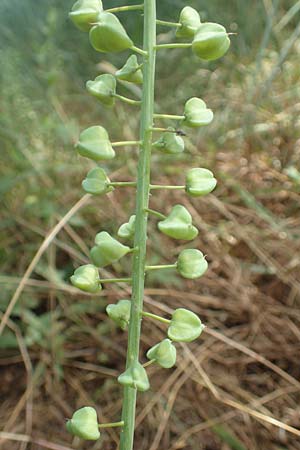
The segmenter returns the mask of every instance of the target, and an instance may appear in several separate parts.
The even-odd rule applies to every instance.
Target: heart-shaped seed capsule
[[[123,330],[124,330],[128,327],[130,316],[131,302],[130,300],[122,299],[124,300],[119,300],[117,304],[110,304],[106,307],[106,311],[109,317]]]
[[[147,355],[148,360],[155,360],[155,362],[164,368],[170,368],[174,366],[176,362],[176,347],[172,343],[170,339],[165,339],[148,350]]]
[[[111,13],[103,11],[98,15],[97,20],[97,24],[91,28],[89,36],[91,44],[95,50],[100,52],[107,53],[121,52],[132,47],[133,43],[123,26],[115,15]]]
[[[69,14],[69,16],[73,22],[81,31],[88,32],[96,21],[99,14],[103,9],[101,0],[78,0],[73,6]]]
[[[181,137],[177,135],[174,128],[169,128],[170,131],[164,132],[160,138],[155,142],[153,144],[153,148],[154,148],[166,154],[178,154],[183,152],[185,147],[184,141]]]
[[[97,76],[94,80],[90,80],[86,82],[86,87],[89,93],[94,96],[104,105],[109,107],[113,106],[115,102],[115,98],[114,96],[116,92],[116,80],[114,76],[109,74],[102,74],[104,75]]]
[[[192,225],[192,217],[188,211],[184,206],[180,205],[175,205],[172,209],[170,213],[165,220],[158,222],[158,227],[160,231],[169,236],[176,239],[191,240],[195,238],[198,234],[197,228]]]
[[[181,26],[177,28],[176,35],[177,38],[193,38],[197,30],[201,24],[201,22],[199,14],[195,9],[189,6],[185,6],[187,7],[184,7],[180,14],[179,21],[181,25]]]
[[[177,262],[177,270],[182,277],[189,279],[195,279],[201,277],[206,271],[208,267],[208,264],[202,252],[196,249],[184,249],[179,255]]]
[[[207,125],[212,122],[214,116],[212,110],[208,109],[205,102],[199,98],[193,97],[186,102],[184,110],[184,114],[183,125],[194,128],[195,127],[199,127]]]
[[[104,267],[112,263],[117,261],[125,255],[131,250],[130,247],[126,246],[122,244],[112,237],[106,232],[101,232],[96,235],[95,242],[96,245],[92,248],[90,253],[93,263],[98,267]]]
[[[227,33],[225,28],[222,25],[208,22],[200,25],[194,37],[192,45],[192,50],[194,54],[204,60],[215,60],[221,57],[226,53],[230,46],[230,40]]]
[[[87,264],[79,267],[75,270],[74,274],[71,276],[70,280],[73,285],[74,286],[82,290],[87,292],[94,293],[98,292],[102,289],[101,285],[99,281],[99,275],[97,267],[91,264]]]
[[[126,62],[124,66],[115,73],[115,75],[117,79],[138,84],[142,84],[143,80],[143,75],[139,63],[138,65],[137,56],[135,55],[131,55]]]
[[[105,172],[102,168],[94,168],[89,171],[86,178],[82,181],[82,186],[85,192],[95,195],[99,195],[108,193],[114,189],[113,187],[109,185],[110,181]]]
[[[145,368],[138,362],[136,362],[131,364],[127,370],[118,377],[118,382],[123,385],[131,387],[143,392],[149,390],[150,386],[147,374]]]
[[[77,436],[82,439],[87,440],[97,440],[100,438],[99,425],[98,427],[97,413],[95,409],[91,407],[83,407],[75,412],[70,420],[67,421],[66,426],[68,432],[75,436]]]
[[[80,135],[79,140],[75,147],[80,155],[91,159],[97,161],[105,160],[109,160],[115,157],[115,152],[112,147],[107,131],[103,127],[99,126],[92,126],[83,131]]]
[[[193,168],[188,171],[186,175],[186,192],[190,195],[194,197],[201,196],[205,195],[213,191],[214,188],[216,187],[217,181],[214,177],[213,173],[209,170],[204,168]]]
[[[119,237],[126,239],[132,239],[134,235],[135,229],[135,221],[136,217],[137,216],[133,215],[129,218],[129,220],[128,222],[121,225],[117,233]]]
[[[171,340],[179,342],[190,342],[198,338],[202,332],[205,327],[201,322],[200,318],[194,313],[184,308],[180,308],[175,310],[172,316],[171,323],[168,329],[168,336]]]

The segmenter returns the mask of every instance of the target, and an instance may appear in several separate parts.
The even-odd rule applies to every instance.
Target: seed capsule
[[[190,279],[195,279],[201,277],[206,271],[208,267],[208,264],[202,252],[196,249],[184,249],[179,255],[177,262],[177,269],[180,275],[185,278]]]
[[[101,167],[92,169],[88,172],[87,177],[83,180],[82,185],[83,189],[88,193],[95,195],[99,195],[108,193],[114,189],[113,187],[109,185],[110,181],[103,169]]]
[[[176,33],[176,37],[179,38],[193,38],[197,30],[201,24],[201,22],[199,14],[195,9],[189,6],[185,6],[187,7],[184,7],[180,14],[179,21],[182,27],[178,27]]]
[[[91,44],[96,51],[107,53],[121,52],[122,51],[130,48],[134,45],[132,41],[127,34],[124,28],[117,17],[113,14],[108,12],[103,11],[98,15],[97,20],[97,24],[91,28],[89,36]]]
[[[170,368],[174,366],[176,362],[176,348],[169,339],[165,339],[148,350],[147,355],[148,360],[155,360],[155,362],[164,368]]]
[[[194,197],[206,195],[212,191],[216,187],[217,181],[214,177],[213,173],[209,170],[204,168],[193,168],[188,171],[186,175],[186,192],[190,195]]]
[[[208,61],[217,59],[221,57],[226,53],[230,46],[230,40],[227,33],[225,28],[222,25],[208,22],[200,25],[195,35],[192,45],[192,50],[196,56]]]
[[[183,152],[185,147],[184,141],[181,136],[180,136],[176,133],[174,128],[169,128],[170,131],[164,132],[160,138],[155,142],[153,144],[153,148],[154,148],[166,154],[178,154]]]
[[[131,250],[130,247],[124,245],[119,242],[115,239],[110,236],[108,232],[101,232],[96,235],[95,242],[96,245],[92,248],[90,253],[93,263],[98,267],[104,267],[112,263],[117,261],[125,255]]]
[[[179,342],[190,342],[198,338],[202,332],[205,327],[201,322],[200,318],[194,313],[184,308],[180,308],[175,310],[172,316],[171,323],[168,329],[168,336],[171,340]]]
[[[176,239],[191,240],[195,238],[198,234],[197,228],[192,225],[192,217],[188,211],[184,206],[180,205],[175,205],[166,219],[158,223],[158,227],[160,231],[169,236]]]
[[[91,80],[87,81],[86,86],[89,93],[94,96],[104,105],[110,107],[114,106],[115,100],[114,96],[116,92],[116,81],[114,76],[109,74],[102,74],[104,75],[97,76],[95,80]]]
[[[118,382],[123,385],[131,387],[143,392],[149,390],[150,386],[148,378],[146,371],[142,365],[138,362],[135,362],[130,365],[128,369],[118,377]]]
[[[129,220],[128,222],[121,225],[117,233],[119,237],[126,239],[130,239],[133,238],[135,230],[135,221],[136,217],[137,216],[133,215],[129,218]]]
[[[138,84],[142,84],[143,82],[143,75],[137,60],[137,56],[135,55],[131,55],[126,62],[124,66],[115,73],[115,75],[117,79]]]
[[[82,290],[87,292],[94,293],[98,292],[102,289],[101,285],[99,281],[99,275],[97,267],[91,264],[87,264],[79,267],[76,269],[73,275],[70,279],[71,283],[76,287]]]
[[[129,300],[123,299],[125,300],[119,300],[117,304],[110,304],[106,307],[106,311],[108,315],[122,330],[126,330],[128,326],[130,317],[131,301]]]
[[[99,427],[98,426],[97,413],[95,409],[91,407],[83,407],[75,412],[70,420],[67,421],[66,426],[68,432],[75,436],[77,436],[85,440],[98,440],[100,437]]]
[[[92,126],[83,131],[80,135],[79,140],[75,147],[80,155],[91,159],[97,161],[105,160],[109,160],[115,157],[115,152],[112,147],[107,131],[103,127],[99,126]]]
[[[93,25],[97,20],[99,13],[102,12],[103,8],[101,0],[78,0],[73,6],[69,15],[74,24],[82,31],[87,32],[91,29]]]
[[[214,116],[212,110],[208,109],[205,102],[199,98],[193,97],[186,102],[184,110],[184,116],[183,125],[194,128],[195,127],[199,127],[207,125],[212,122]]]

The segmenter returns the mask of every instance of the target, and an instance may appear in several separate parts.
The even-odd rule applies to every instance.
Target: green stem
[[[114,13],[120,12],[127,11],[143,10],[144,8],[144,4],[136,4],[138,5],[133,5],[117,7],[104,10],[107,12]]]
[[[161,114],[154,114],[154,118],[170,119],[175,120],[182,120],[186,117],[177,115]]]
[[[101,279],[99,280],[99,284],[106,283],[118,283],[123,282],[130,283],[132,280],[132,278],[113,278],[109,279]]]
[[[152,190],[162,189],[175,190],[180,190],[185,189],[185,186],[179,185],[178,186],[174,185],[152,185],[151,183],[150,188]]]
[[[145,368],[151,365],[157,361],[155,359],[151,359],[153,360],[150,360],[143,364],[144,369]]]
[[[167,49],[184,48],[190,48],[192,45],[192,43],[170,43],[168,44],[162,44],[156,45],[155,49],[158,50],[163,49]]]
[[[111,95],[114,97],[128,104],[133,105],[139,105],[142,103],[138,100],[136,100],[130,99],[121,95],[115,93],[115,94]]]
[[[139,54],[145,57],[146,57],[148,56],[148,52],[137,47],[136,46],[132,46],[131,49],[133,51],[134,51]]]
[[[175,263],[173,264],[163,265],[159,265],[145,266],[145,270],[147,271],[158,270],[165,269],[176,268],[177,266],[177,264]]]
[[[98,424],[99,429],[106,428],[123,427],[124,425],[124,421],[120,421],[118,422],[102,424]]]
[[[119,182],[110,182],[109,181],[108,186],[119,187],[136,187],[137,183],[136,182],[126,181],[121,181]]]
[[[146,207],[145,211],[161,219],[161,220],[165,220],[166,218],[166,216],[162,214],[157,211],[147,208]]]
[[[147,312],[143,311],[142,314],[142,316],[151,318],[166,324],[170,324],[171,322],[171,320],[166,319],[160,316]]]
[[[121,141],[117,142],[113,142],[111,145],[114,147],[129,146],[141,145],[141,141]]]
[[[177,23],[161,20],[156,20],[156,24],[159,25],[170,27],[174,27],[179,28],[177,27],[182,27],[182,24],[181,23]]]
[[[150,169],[152,142],[152,132],[150,129],[153,123],[155,68],[156,23],[156,0],[144,0],[144,27],[143,74],[144,80],[143,85],[141,119],[140,130],[140,137],[143,143],[140,148],[137,180],[138,178],[136,201],[136,212],[134,246],[138,248],[133,257],[132,280],[132,298],[130,318],[128,333],[128,344],[126,366],[127,369],[132,363],[139,361],[139,351],[141,328],[141,315],[143,308],[147,231],[147,223],[148,215],[145,211],[148,207],[150,191]],[[120,440],[120,450],[132,450],[134,437],[136,402],[137,390],[126,385],[124,388],[124,397],[122,413],[122,420],[124,420],[124,427],[122,428]]]

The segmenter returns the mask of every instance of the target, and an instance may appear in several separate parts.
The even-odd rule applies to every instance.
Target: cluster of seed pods
[[[165,186],[152,184],[144,173],[153,151],[176,155],[184,151],[185,145],[182,135],[174,127],[162,128],[155,127],[154,120],[176,120],[181,127],[197,128],[207,125],[213,120],[213,113],[202,99],[195,97],[186,100],[182,115],[159,114],[153,113],[153,84],[155,60],[156,51],[166,48],[190,48],[197,57],[207,61],[219,58],[225,54],[231,44],[224,26],[214,23],[202,23],[198,12],[189,6],[182,8],[177,24],[156,19],[155,0],[145,0],[144,4],[127,6],[104,10],[101,0],[78,0],[68,15],[81,31],[88,32],[91,45],[97,52],[112,53],[129,50],[133,52],[122,67],[114,74],[102,74],[86,83],[86,90],[103,105],[111,109],[117,101],[124,101],[130,105],[142,107],[142,124],[140,137],[135,141],[112,142],[106,129],[99,125],[93,125],[81,132],[76,147],[78,154],[95,162],[95,167],[89,171],[82,183],[83,191],[93,195],[104,195],[118,188],[136,189],[137,206],[135,214],[130,216],[127,223],[121,224],[117,231],[117,239],[105,231],[100,231],[95,238],[95,243],[90,252],[91,263],[77,268],[71,278],[71,283],[83,291],[97,294],[105,282],[128,282],[133,284],[133,299],[121,299],[115,304],[108,305],[106,310],[109,317],[123,330],[129,329],[129,339],[126,368],[117,381],[125,387],[125,404],[121,421],[108,424],[98,424],[96,409],[88,406],[78,409],[67,423],[68,432],[85,440],[97,440],[100,436],[99,428],[116,426],[121,427],[121,450],[131,450],[132,446],[134,417],[128,417],[134,413],[136,391],[147,391],[150,385],[145,367],[153,362],[164,368],[172,368],[176,363],[176,342],[191,342],[199,337],[204,327],[198,315],[184,308],[176,309],[169,320],[143,310],[143,293],[145,274],[151,270],[175,269],[183,278],[194,279],[201,277],[207,269],[208,265],[204,255],[199,249],[185,249],[180,252],[175,263],[156,266],[150,266],[142,261],[146,253],[146,227],[149,213],[159,220],[157,225],[160,232],[174,239],[192,241],[198,234],[198,230],[193,224],[191,214],[183,205],[174,205],[167,215],[148,208],[149,192],[161,189],[183,189],[188,196],[199,197],[210,193],[217,183],[212,172],[205,168],[193,168],[187,171],[183,186]],[[104,169],[97,164],[115,158],[119,146],[137,146],[139,150],[139,170],[136,181],[111,181]],[[162,321],[166,326],[166,338],[149,349],[146,355],[149,361],[143,365],[139,359],[139,342],[140,324],[142,317]],[[142,10],[145,17],[144,48],[140,49],[134,44],[116,15],[119,11]],[[132,278],[101,279],[98,270],[114,263],[130,253],[134,258]],[[157,45],[150,42],[157,24],[174,27],[176,39],[188,41]],[[117,93],[118,80],[143,85],[144,96],[141,101],[128,98]],[[152,138],[153,133],[162,133],[156,140]],[[148,196],[143,204],[141,197]],[[146,106],[147,96],[150,100]]]

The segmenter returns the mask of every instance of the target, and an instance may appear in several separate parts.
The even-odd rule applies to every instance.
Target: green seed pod
[[[213,173],[209,170],[204,168],[193,168],[187,172],[186,177],[186,191],[190,196],[196,197],[206,195],[212,191],[216,187],[217,181],[214,177]]]
[[[186,102],[184,110],[184,116],[183,125],[194,128],[203,126],[207,125],[212,122],[214,116],[212,110],[208,109],[205,102],[199,98],[193,97]]]
[[[95,242],[96,245],[92,248],[90,253],[93,263],[98,267],[104,267],[112,263],[117,261],[125,255],[131,250],[129,246],[125,246],[112,237],[106,232],[101,232],[96,235]]]
[[[87,32],[91,29],[93,25],[97,20],[99,14],[103,9],[101,0],[78,0],[73,6],[69,15],[74,24],[82,31]]]
[[[113,106],[115,102],[115,98],[114,96],[116,92],[116,80],[114,76],[110,74],[102,74],[104,75],[97,76],[94,80],[90,80],[86,82],[86,87],[89,93],[94,96],[104,105],[109,107]]]
[[[77,436],[82,439],[87,440],[97,440],[100,438],[99,425],[98,427],[97,413],[95,409],[91,407],[83,407],[75,412],[70,420],[67,421],[66,426],[68,432],[75,436]]]
[[[170,368],[174,366],[176,362],[176,348],[169,339],[165,339],[148,350],[147,355],[148,360],[155,360],[155,362],[164,368]]]
[[[192,225],[192,217],[188,211],[184,206],[180,205],[175,205],[166,219],[162,221],[158,222],[158,227],[160,231],[169,236],[176,239],[191,240],[195,238],[198,234],[197,228]]]
[[[147,374],[145,368],[138,362],[136,362],[131,364],[127,370],[118,377],[118,382],[123,385],[131,387],[143,392],[149,390],[150,386]]]
[[[135,221],[136,217],[137,216],[133,215],[129,218],[129,220],[128,222],[121,225],[117,233],[119,237],[126,239],[132,239],[134,235],[135,229]]]
[[[97,20],[97,24],[91,28],[89,36],[91,44],[95,50],[100,52],[107,53],[121,52],[132,47],[133,43],[127,34],[124,28],[117,17],[113,14],[108,12],[103,11],[98,15]]]
[[[189,279],[193,279],[201,277],[206,271],[208,267],[208,264],[202,252],[196,249],[184,249],[179,255],[177,262],[177,269],[180,275],[185,278]]]
[[[108,315],[122,330],[126,330],[128,326],[130,318],[131,301],[129,300],[123,299],[125,300],[119,300],[117,304],[110,304],[106,307],[106,311]]]
[[[171,340],[179,342],[190,342],[198,338],[202,332],[205,327],[201,322],[200,318],[194,313],[184,308],[180,308],[175,310],[172,316],[171,323],[168,329],[168,336]]]
[[[204,60],[210,61],[211,60],[215,60],[221,57],[226,53],[230,46],[230,40],[227,33],[225,28],[222,25],[210,22],[201,24],[196,33],[192,45],[192,50],[194,54]]]
[[[184,7],[180,14],[179,21],[182,27],[178,27],[176,33],[176,37],[179,38],[193,38],[197,30],[201,24],[201,22],[199,14],[195,9],[189,6],[185,6],[187,7]]]
[[[126,62],[124,66],[115,73],[115,75],[117,79],[138,84],[142,84],[143,82],[143,75],[137,60],[137,56],[135,55],[131,55]]]
[[[87,264],[79,267],[76,269],[73,275],[70,279],[71,283],[76,287],[82,290],[87,292],[94,293],[99,292],[102,288],[99,282],[99,275],[97,267],[91,264]]]
[[[83,180],[82,185],[83,189],[88,193],[95,195],[99,195],[108,193],[114,189],[113,187],[109,185],[110,181],[105,172],[102,168],[99,167],[92,169],[88,172],[87,177]]]
[[[109,160],[115,157],[115,152],[112,147],[107,131],[103,127],[99,126],[92,126],[83,131],[80,135],[79,140],[75,147],[80,155],[91,159],[95,161]]]
[[[155,142],[153,144],[153,148],[154,148],[166,154],[178,154],[183,152],[185,147],[184,141],[181,136],[177,135],[175,131],[175,129],[170,127],[171,128],[167,128],[171,131],[169,132],[164,132],[160,138]]]

